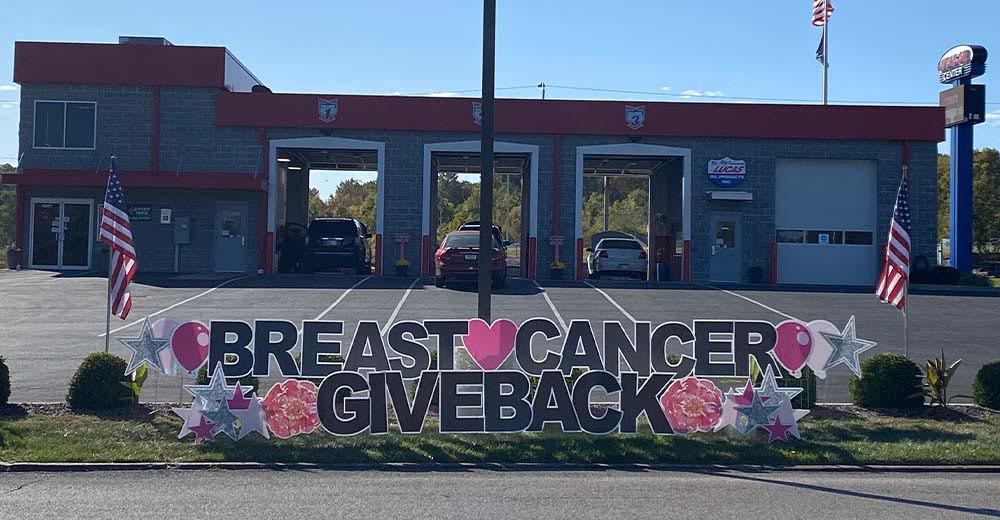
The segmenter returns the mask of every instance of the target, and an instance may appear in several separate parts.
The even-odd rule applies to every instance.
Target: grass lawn
[[[433,433],[406,435],[396,433],[380,436],[335,437],[320,431],[286,440],[265,440],[254,434],[237,443],[223,437],[216,442],[194,445],[191,436],[177,440],[181,420],[163,412],[127,417],[101,417],[89,415],[41,415],[33,413],[0,416],[0,462],[136,462],[233,461],[338,463],[395,462],[463,462],[682,463],[691,464],[730,463],[779,465],[796,464],[1000,464],[1000,415],[988,412],[974,413],[929,410],[916,417],[894,414],[879,414],[853,408],[820,408],[798,423],[804,440],[768,445],[762,436],[741,437],[735,434],[698,434],[687,436],[657,436],[650,434],[596,436],[564,433],[454,435]],[[424,432],[437,430],[436,419],[429,418]]]

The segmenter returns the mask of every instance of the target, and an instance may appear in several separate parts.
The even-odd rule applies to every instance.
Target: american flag
[[[812,25],[817,26],[821,26],[825,25],[828,19],[834,11],[834,8],[829,0],[813,0]]]
[[[890,223],[889,238],[887,243],[884,267],[875,293],[883,303],[890,303],[902,311],[905,307],[905,290],[908,283],[911,247],[910,238],[910,228],[911,220],[908,200],[909,194],[909,175],[905,170],[898,191],[892,218]]]
[[[133,243],[128,213],[123,190],[119,181],[116,163],[112,160],[102,214],[99,239],[110,247],[112,256],[110,269],[108,298],[111,312],[122,319],[126,319],[132,304],[129,288],[129,284],[137,269],[136,255]]]

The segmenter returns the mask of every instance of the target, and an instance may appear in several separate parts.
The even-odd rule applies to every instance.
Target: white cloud
[[[0,91],[12,91],[17,90],[18,87],[15,85],[0,85]]]
[[[994,110],[985,114],[985,124],[988,126],[1000,126],[1000,110]]]
[[[5,104],[0,104],[0,109],[9,109],[13,107],[11,106],[13,105],[4,103]]]
[[[671,87],[667,86],[664,86],[660,87],[660,90],[664,91],[668,91],[672,90]]]
[[[458,95],[457,93],[453,92],[434,92],[429,94],[430,97],[454,97]]]
[[[724,93],[721,91],[701,91],[694,89],[688,89],[681,92],[682,96],[686,98],[695,97],[713,97],[724,96]]]

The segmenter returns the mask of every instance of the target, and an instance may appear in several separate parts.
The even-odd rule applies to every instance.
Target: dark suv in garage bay
[[[364,224],[352,218],[318,218],[310,222],[308,229],[305,248],[304,271],[311,272],[334,269],[351,268],[358,274],[370,274],[371,259],[367,242],[371,235]]]

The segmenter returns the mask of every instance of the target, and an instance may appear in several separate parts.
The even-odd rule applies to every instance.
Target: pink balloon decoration
[[[791,320],[780,323],[776,328],[777,334],[777,341],[774,352],[779,363],[796,377],[800,375],[801,368],[805,365],[813,346],[812,336],[806,325],[798,321]]]
[[[209,350],[209,329],[204,324],[194,321],[181,324],[175,329],[171,337],[171,348],[178,363],[191,374],[203,365],[207,358]]]

